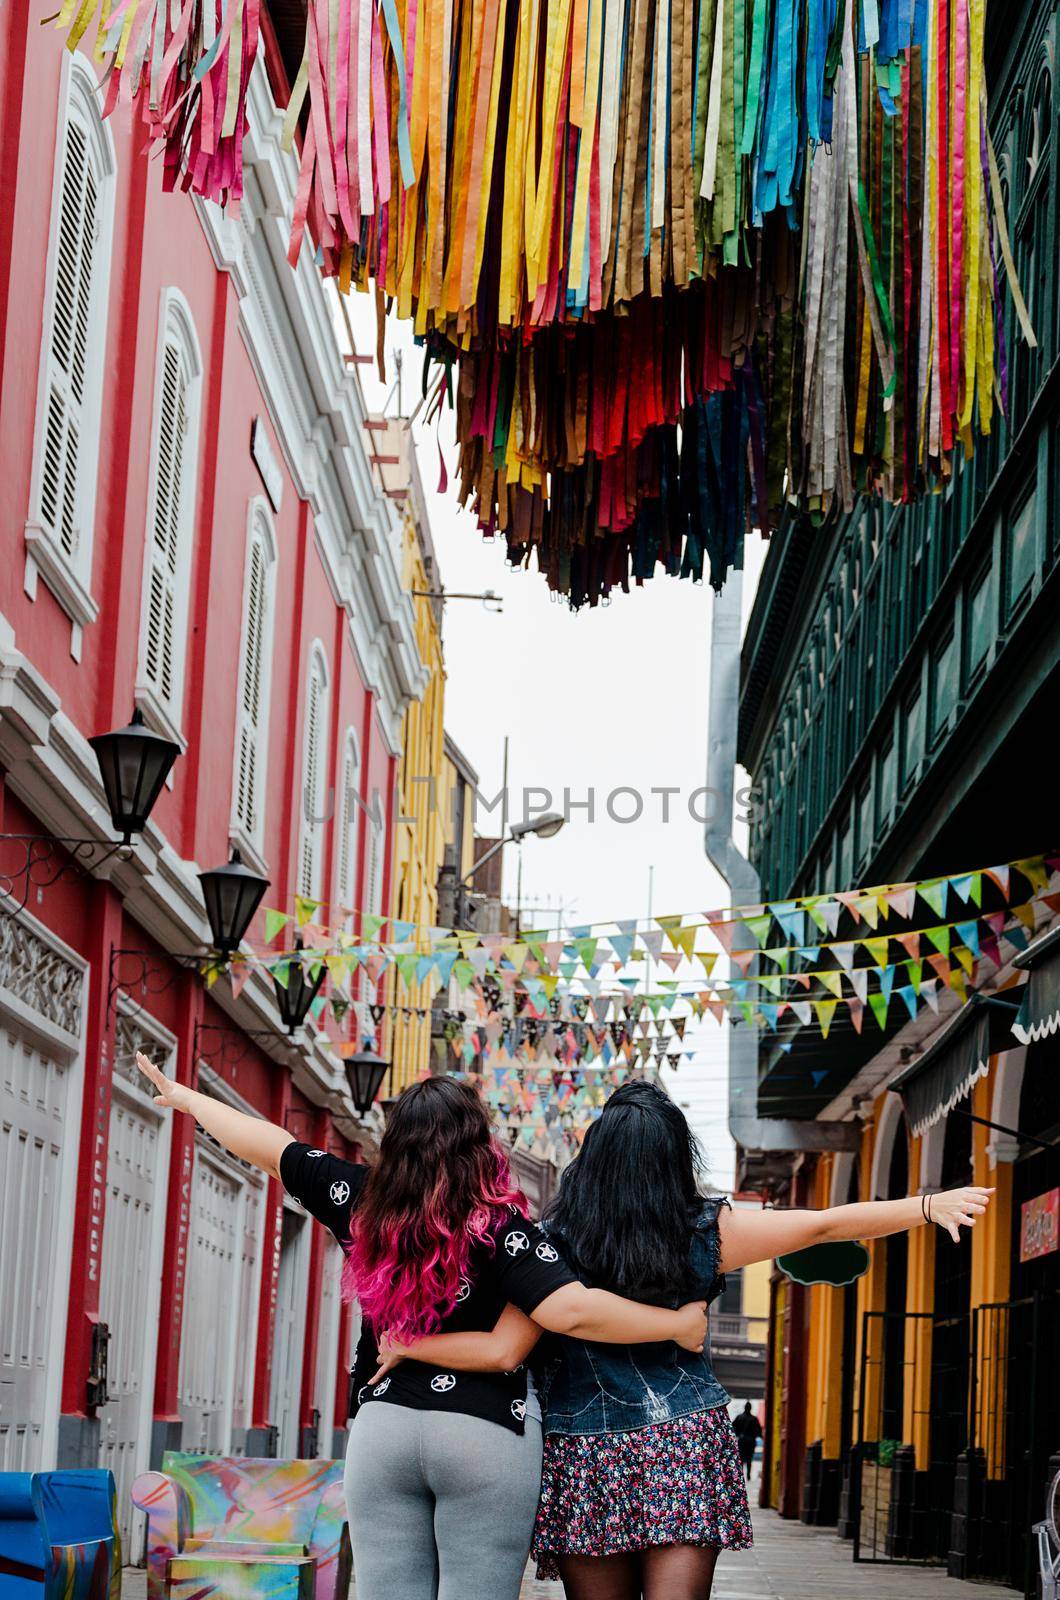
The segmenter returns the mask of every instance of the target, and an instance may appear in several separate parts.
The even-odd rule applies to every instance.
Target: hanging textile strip
[[[103,115],[110,115],[118,103],[136,103],[151,140],[163,146],[163,187],[187,189],[232,208],[235,215],[243,192],[243,148],[249,75],[258,50],[261,0],[179,0],[172,4],[148,0],[65,0],[55,21],[67,31],[67,45],[73,51],[96,23],[93,54],[107,71]]]
[[[998,287],[1002,267],[1024,338],[1034,339],[1017,281],[988,134],[983,56],[986,0],[483,0],[308,0],[302,58],[285,115],[283,144],[301,151],[289,251],[293,263],[305,243],[343,291],[375,284],[413,324],[430,361],[457,367],[461,493],[485,531],[503,533],[515,560],[536,552],[553,587],[588,601],[655,572],[720,575],[735,560],[749,518],[767,532],[790,500],[817,520],[849,507],[858,492],[909,501],[951,472],[951,453],[991,427],[994,392],[1007,390]],[[259,43],[261,0],[64,0],[58,19],[72,49],[90,37],[107,74],[104,113],[134,102],[152,140],[162,145],[164,183],[234,205],[241,195],[248,81]],[[720,436],[743,451],[723,472],[714,451]]]

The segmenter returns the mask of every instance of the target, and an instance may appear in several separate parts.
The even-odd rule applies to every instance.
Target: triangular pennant
[[[750,931],[760,949],[764,946],[770,931],[772,921],[772,917],[768,913],[758,916],[744,918],[744,924]]]
[[[918,887],[919,893],[940,920],[945,918],[949,884],[947,879],[941,879],[922,883]]]
[[[886,890],[884,897],[894,912],[904,920],[910,919],[913,915],[916,893],[916,885],[906,885]]]
[[[834,999],[827,1000],[815,1000],[813,1004],[823,1039],[827,1037],[838,1002]]]
[[[912,985],[904,985],[896,988],[895,992],[904,1002],[911,1018],[916,1018],[918,1008],[916,991]]]
[[[292,920],[290,915],[272,908],[265,908],[265,941],[270,944],[278,935]]]
[[[303,927],[313,920],[314,915],[320,906],[321,902],[296,894],[294,898],[296,920],[299,927]]]

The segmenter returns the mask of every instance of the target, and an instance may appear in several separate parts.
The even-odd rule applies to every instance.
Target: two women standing
[[[703,1352],[706,1303],[721,1290],[721,1272],[826,1239],[871,1238],[926,1222],[920,1197],[808,1212],[731,1211],[723,1200],[701,1197],[695,1140],[677,1106],[651,1084],[630,1084],[614,1093],[567,1172],[544,1232],[530,1222],[477,1091],[450,1078],[431,1078],[408,1088],[394,1105],[376,1164],[370,1171],[298,1143],[286,1132],[171,1081],[141,1055],[137,1062],[157,1088],[156,1101],[190,1114],[233,1152],[274,1176],[336,1235],[346,1254],[344,1289],[360,1301],[365,1320],[355,1365],[346,1478],[358,1600],[516,1600],[532,1532],[541,1574],[560,1574],[571,1600],[707,1600],[718,1550],[751,1542],[743,1475],[722,1391]],[[932,1217],[954,1236],[984,1211],[990,1191],[965,1189],[932,1197]],[[544,1411],[544,1457],[534,1386],[527,1383],[526,1360],[544,1333],[550,1337],[537,1363]]]

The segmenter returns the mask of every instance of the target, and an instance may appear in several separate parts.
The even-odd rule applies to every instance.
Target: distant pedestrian
[[[750,1479],[758,1440],[762,1435],[762,1429],[749,1401],[745,1403],[743,1411],[737,1415],[732,1424],[736,1436],[740,1456],[746,1471],[747,1478]]]

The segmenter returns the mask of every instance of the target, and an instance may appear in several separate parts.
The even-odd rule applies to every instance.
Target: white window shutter
[[[88,132],[80,116],[72,113],[67,125],[54,245],[56,254],[54,294],[46,360],[45,412],[39,499],[40,520],[58,550],[72,562],[77,559],[82,537],[79,472],[82,439],[85,433],[85,409],[94,279],[99,263],[101,176],[95,164]]]
[[[235,821],[253,841],[260,838],[261,808],[261,764],[259,753],[266,731],[263,727],[264,663],[268,573],[265,548],[260,535],[252,535],[248,561],[246,616],[237,728],[238,749],[236,774]]]
[[[149,586],[144,657],[146,681],[165,705],[171,705],[177,696],[178,595],[187,578],[181,571],[182,533],[187,510],[183,500],[187,492],[186,454],[189,448],[189,369],[179,344],[167,340],[163,351],[154,494],[149,531]]]
[[[340,812],[338,891],[340,904],[349,910],[354,908],[355,880],[359,831],[359,810],[358,797],[359,763],[355,739],[351,731],[347,736],[344,762]]]
[[[372,815],[366,893],[366,909],[370,915],[378,915],[381,909],[382,891],[382,839],[383,831],[378,818]]]
[[[326,683],[323,666],[319,656],[314,655],[311,661],[307,686],[303,779],[301,800],[303,808],[298,883],[298,892],[305,897],[319,898],[324,776],[324,747],[326,712]]]

